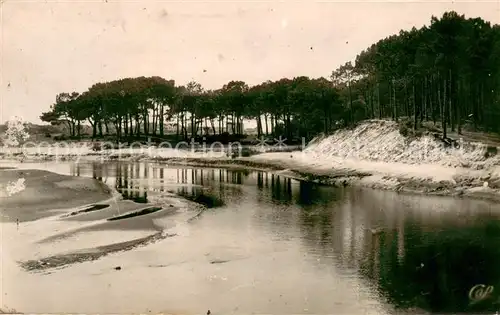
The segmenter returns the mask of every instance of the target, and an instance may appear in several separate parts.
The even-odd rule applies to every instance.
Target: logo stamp
[[[473,305],[486,300],[492,298],[492,294],[495,288],[491,285],[479,284],[477,285],[476,285],[470,289],[468,295],[470,303],[468,304]]]

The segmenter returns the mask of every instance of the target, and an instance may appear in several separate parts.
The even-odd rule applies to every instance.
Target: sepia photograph
[[[273,314],[406,315],[437,314],[500,314],[500,15],[500,0],[344,1],[208,0],[0,0],[0,314],[159,314],[172,315]]]

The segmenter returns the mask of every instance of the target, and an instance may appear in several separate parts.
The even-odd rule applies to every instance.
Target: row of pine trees
[[[265,82],[251,87],[243,81],[231,81],[216,90],[207,90],[194,81],[179,87],[174,81],[158,77],[145,77],[127,78],[95,84],[82,93],[60,93],[49,111],[42,114],[41,119],[52,124],[65,124],[73,137],[80,137],[83,124],[91,124],[93,139],[113,132],[117,139],[152,135],[162,137],[166,135],[165,126],[170,126],[180,138],[186,139],[202,135],[228,134],[243,134],[243,120],[256,120],[258,136],[267,135],[310,138],[321,132],[327,133],[367,118],[411,119],[413,127],[417,130],[423,121],[432,121],[442,127],[444,138],[448,130],[460,132],[464,126],[484,131],[500,132],[500,26],[491,24],[479,18],[467,18],[454,12],[447,12],[440,18],[432,17],[430,24],[419,29],[405,30],[381,40],[359,53],[354,62],[348,62],[332,72],[331,77],[314,79],[303,76]]]

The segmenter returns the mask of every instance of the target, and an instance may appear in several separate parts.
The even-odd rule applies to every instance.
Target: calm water
[[[231,297],[240,301],[230,302],[232,311],[239,312],[233,306],[246,304],[255,311],[282,313],[327,313],[346,314],[355,309],[351,305],[378,310],[379,314],[405,311],[419,313],[423,310],[432,313],[498,311],[496,289],[500,290],[500,207],[490,203],[449,198],[402,195],[391,192],[321,186],[262,172],[170,167],[152,163],[110,163],[100,164],[57,165],[58,169],[77,176],[91,176],[114,186],[125,198],[147,203],[168,190],[208,207],[201,217],[190,225],[193,240],[185,246],[204,247],[205,252],[217,252],[216,244],[232,239],[232,250],[226,247],[218,268],[230,272],[231,265],[225,261],[242,260],[247,256],[263,257],[256,261],[240,262],[238,268],[254,285],[254,290],[239,295],[231,293]],[[491,299],[476,304],[470,303],[469,290],[477,284],[492,285]],[[215,238],[215,243],[200,244],[196,237]]]

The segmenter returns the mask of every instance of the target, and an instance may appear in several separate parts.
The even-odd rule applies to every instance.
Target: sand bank
[[[1,221],[30,221],[53,215],[55,211],[76,207],[101,201],[111,197],[111,190],[105,185],[95,179],[66,176],[40,170],[25,170],[7,169],[5,170],[0,170],[0,185],[5,186],[20,179],[24,179],[24,186],[22,190],[11,195],[0,199]]]

